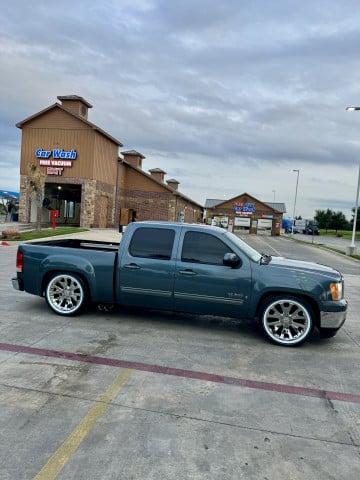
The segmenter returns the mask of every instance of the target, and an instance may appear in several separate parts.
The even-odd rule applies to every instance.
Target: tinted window
[[[223,258],[225,253],[231,252],[231,249],[219,239],[209,234],[197,232],[188,232],[185,234],[182,252],[182,261],[187,262],[192,262],[212,264],[223,265]]]
[[[132,256],[138,257],[164,259],[170,259],[174,241],[175,231],[170,229],[150,228],[138,228],[134,233],[129,247],[129,251]]]

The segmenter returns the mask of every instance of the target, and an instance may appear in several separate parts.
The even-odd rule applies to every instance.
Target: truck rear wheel
[[[314,326],[314,314],[310,306],[304,300],[288,296],[275,296],[267,299],[262,306],[259,318],[261,321],[264,332],[270,341],[276,344],[284,346],[295,346],[304,342],[312,333]]]
[[[86,300],[86,289],[82,280],[76,274],[63,273],[59,273],[50,278],[46,286],[45,295],[46,301],[49,307],[56,313],[60,315],[67,316],[78,314],[84,308]]]

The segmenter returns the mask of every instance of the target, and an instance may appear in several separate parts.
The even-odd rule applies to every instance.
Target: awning
[[[10,191],[4,190],[0,190],[0,199],[14,199],[18,200],[19,198],[19,193],[17,192]]]

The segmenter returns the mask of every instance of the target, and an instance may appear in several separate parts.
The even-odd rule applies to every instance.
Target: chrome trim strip
[[[207,302],[220,303],[236,305],[241,305],[244,303],[244,299],[235,299],[231,298],[219,297],[203,295],[198,295],[186,293],[175,292],[174,295],[175,299],[187,300],[192,301],[198,301]]]
[[[151,295],[161,297],[166,297],[170,298],[172,296],[172,292],[170,291],[164,291],[149,289],[136,288],[128,287],[120,287],[121,293],[131,294],[144,295]]]

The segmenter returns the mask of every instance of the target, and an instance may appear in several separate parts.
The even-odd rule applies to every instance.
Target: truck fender
[[[49,275],[58,272],[65,272],[78,274],[82,278],[89,290],[91,297],[96,288],[95,272],[91,262],[83,258],[78,257],[74,255],[51,255],[43,259],[39,266],[39,271],[42,272],[42,276],[41,280],[42,290],[44,290],[45,286],[44,284]]]

